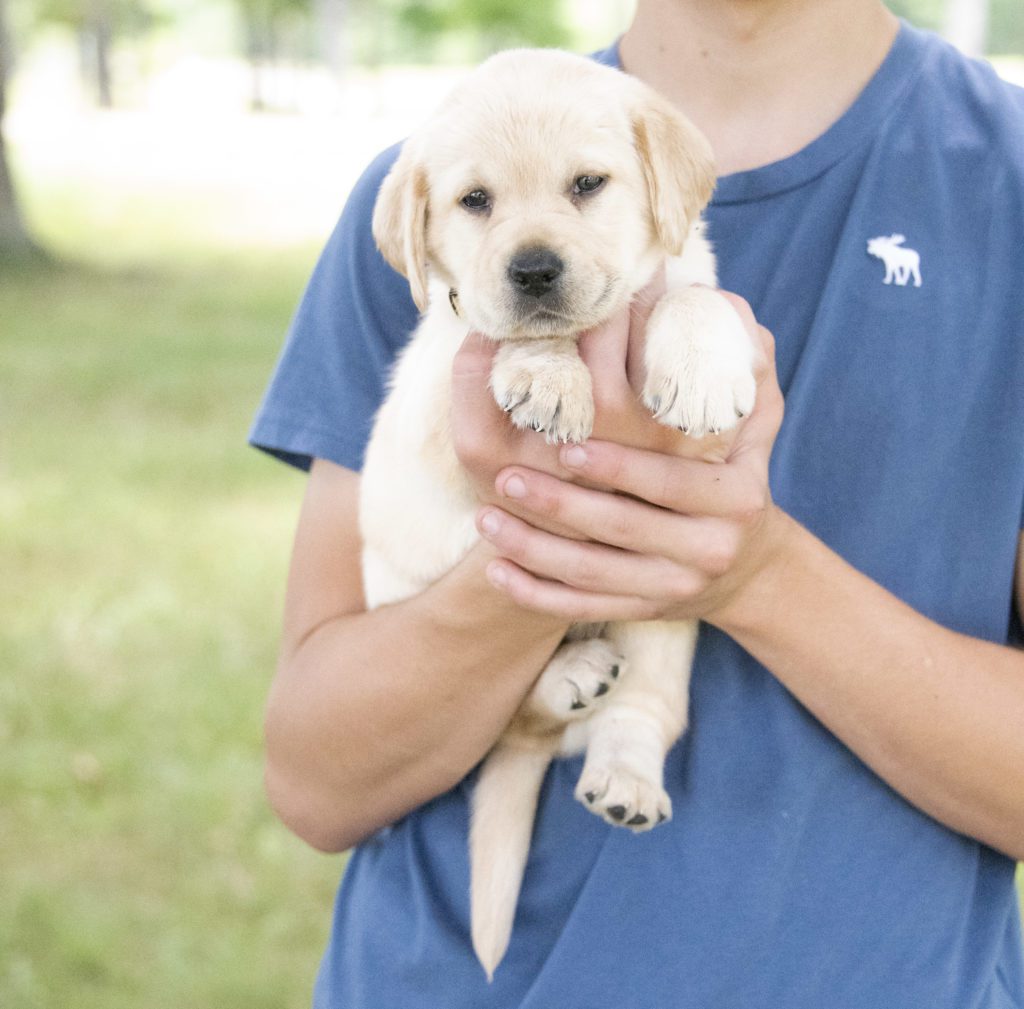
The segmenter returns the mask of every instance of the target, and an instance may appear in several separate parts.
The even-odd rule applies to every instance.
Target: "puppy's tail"
[[[474,950],[490,981],[507,949],[531,838],[539,790],[552,755],[550,751],[542,747],[528,748],[500,742],[485,760],[473,793],[470,839],[471,902],[471,930]]]

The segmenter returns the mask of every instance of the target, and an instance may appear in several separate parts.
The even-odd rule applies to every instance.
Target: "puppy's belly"
[[[420,521],[399,509],[393,509],[392,523],[383,511],[377,512],[372,523],[376,530],[364,533],[365,539],[362,559],[364,592],[368,609],[407,598],[420,592],[456,565],[479,539],[474,522],[475,509],[461,513],[453,510],[444,518],[439,513],[444,509],[434,509],[433,521],[427,522],[421,509],[417,508]]]
[[[479,539],[474,520],[478,504],[445,433],[423,422],[415,435],[406,425],[408,404],[400,410],[402,396],[393,396],[382,409],[368,451],[361,481],[360,521],[363,540],[363,573],[365,598],[369,609],[417,594],[455,566]]]

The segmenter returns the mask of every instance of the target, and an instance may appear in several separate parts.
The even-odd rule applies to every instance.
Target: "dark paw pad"
[[[622,822],[625,817],[626,809],[623,805],[617,805],[608,808],[607,812],[610,817],[617,822]]]

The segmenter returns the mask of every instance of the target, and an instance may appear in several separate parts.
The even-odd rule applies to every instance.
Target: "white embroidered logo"
[[[906,286],[912,277],[915,287],[920,287],[922,283],[920,269],[920,257],[917,251],[903,246],[905,235],[893,234],[870,239],[867,244],[867,253],[884,261],[886,270],[883,282],[888,285],[894,283],[898,286]]]

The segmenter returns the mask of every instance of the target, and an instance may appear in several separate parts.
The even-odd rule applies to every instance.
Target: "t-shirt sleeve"
[[[361,467],[375,412],[383,399],[386,381],[394,359],[415,327],[418,315],[406,279],[393,270],[379,253],[371,233],[372,211],[379,187],[398,154],[398,145],[380,154],[356,183],[341,217],[320,258],[291,325],[284,346],[248,437],[250,444],[302,469],[308,469],[314,457],[327,459],[357,472]]]

